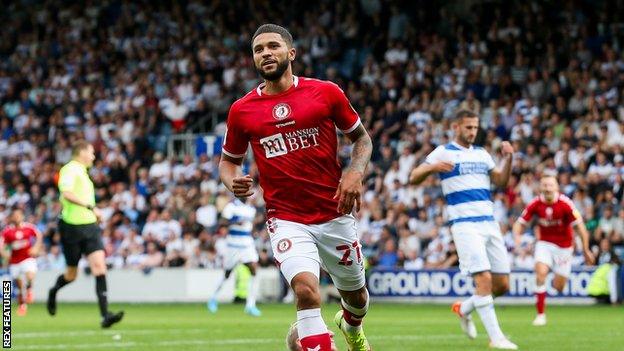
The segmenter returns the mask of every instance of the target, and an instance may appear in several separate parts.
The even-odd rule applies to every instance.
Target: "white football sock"
[[[226,281],[225,276],[226,275],[223,275],[219,277],[217,281],[218,282],[216,285],[217,287],[213,293],[211,298],[214,299],[216,299],[220,291],[223,286],[225,281]]]
[[[321,316],[321,311],[319,307],[315,309],[310,309],[297,311],[297,329],[299,340],[309,336],[316,335],[325,334],[329,332]]]
[[[460,313],[464,316],[466,316],[470,314],[475,308],[474,303],[475,294],[467,299],[462,302],[460,306]]]
[[[246,303],[246,307],[249,308],[257,306],[256,305],[257,281],[257,277],[258,276],[252,275],[248,283],[248,291]]]
[[[482,296],[475,295],[473,301],[474,301],[474,305],[491,340],[499,340],[505,338],[503,333],[499,326],[495,312],[492,295]]]

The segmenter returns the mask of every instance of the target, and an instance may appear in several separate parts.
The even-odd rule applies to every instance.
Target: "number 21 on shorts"
[[[349,266],[353,264],[353,262],[350,258],[351,254],[351,250],[354,249],[356,253],[357,263],[361,263],[362,259],[361,248],[358,241],[354,241],[351,245],[345,244],[336,246],[337,251],[343,251],[343,255],[341,259],[337,264],[341,265]]]

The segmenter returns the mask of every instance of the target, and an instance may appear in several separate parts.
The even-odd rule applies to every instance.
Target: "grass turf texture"
[[[221,304],[216,315],[209,314],[204,304],[112,304],[113,311],[123,309],[127,312],[122,322],[108,330],[100,330],[97,304],[73,304],[59,303],[56,317],[48,316],[43,304],[31,305],[27,317],[17,317],[14,304],[12,322],[13,350],[156,350],[263,351],[285,351],[284,338],[290,324],[295,318],[294,305],[259,305],[264,315],[256,319],[244,314],[242,305]],[[497,312],[504,332],[523,350],[624,350],[624,311],[623,307],[598,306],[547,306],[548,325],[544,327],[532,327],[531,322],[535,312],[533,306],[497,306]],[[469,340],[461,332],[457,318],[447,305],[373,304],[365,321],[366,333],[375,351],[422,350],[483,350],[487,348],[487,336],[475,312],[474,316],[480,334],[476,340]],[[339,306],[335,305],[323,305],[323,314],[325,321],[335,333],[339,350],[347,350],[343,339],[333,322],[333,317]]]

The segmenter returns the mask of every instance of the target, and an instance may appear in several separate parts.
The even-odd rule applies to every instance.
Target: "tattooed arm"
[[[353,143],[353,148],[351,154],[351,163],[344,173],[334,197],[339,199],[338,212],[345,214],[351,213],[354,205],[357,212],[360,210],[362,193],[362,184],[364,175],[372,153],[372,141],[363,125],[360,124],[356,129],[347,135]]]

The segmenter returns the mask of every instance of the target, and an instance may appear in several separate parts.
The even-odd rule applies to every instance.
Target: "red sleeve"
[[[36,238],[36,237],[39,233],[39,232],[38,228],[34,225],[33,224],[29,224],[27,225],[30,230],[31,234],[31,237]]]
[[[339,86],[331,82],[329,82],[327,90],[328,98],[332,106],[332,114],[335,125],[345,133],[349,133],[356,129],[360,122],[359,116],[350,103],[345,94]]]
[[[222,152],[227,155],[234,158],[240,158],[244,157],[248,147],[249,138],[241,124],[240,115],[238,112],[237,103],[236,101],[230,108],[227,120],[227,127],[224,138]]]
[[[7,243],[7,239],[6,238],[9,232],[9,228],[4,228],[0,233],[0,239],[2,242],[3,243]]]
[[[581,222],[582,222],[582,216],[580,213],[576,208],[574,204],[569,198],[565,197],[561,197],[561,201],[563,205],[566,209],[566,220],[567,224],[575,225]]]
[[[519,218],[518,217],[518,222],[523,223],[521,224],[526,224],[531,221],[532,217],[535,215],[536,209],[538,202],[538,198],[535,198],[535,199],[531,201],[523,211]]]

